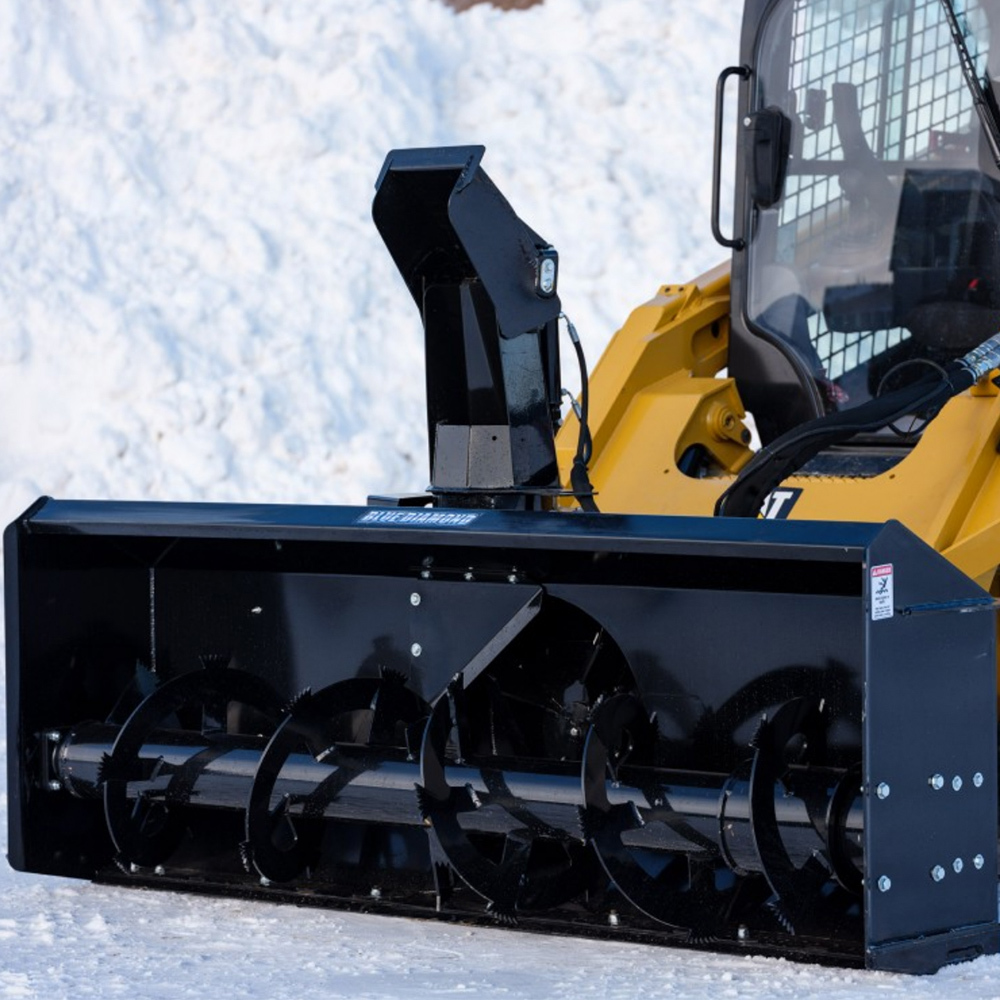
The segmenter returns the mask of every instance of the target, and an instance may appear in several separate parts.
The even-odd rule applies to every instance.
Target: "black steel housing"
[[[5,532],[10,864],[19,870],[473,920],[494,916],[532,928],[710,946],[916,972],[997,950],[997,803],[994,615],[984,592],[897,523],[874,525],[455,510],[66,502],[44,499]],[[872,595],[891,566],[892,601]]]

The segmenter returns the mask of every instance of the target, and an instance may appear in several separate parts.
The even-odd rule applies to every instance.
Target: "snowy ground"
[[[331,502],[361,502],[369,491],[418,489],[426,485],[421,336],[415,312],[368,218],[372,186],[386,150],[395,146],[483,142],[486,168],[526,221],[562,251],[562,301],[579,326],[592,361],[626,313],[662,283],[693,276],[722,259],[708,234],[712,99],[716,74],[737,55],[738,4],[716,0],[555,0],[507,15],[481,4],[458,16],[434,0],[380,0],[213,3],[209,0],[6,0],[0,13],[0,521],[7,523],[36,496]],[[921,980],[726,957],[108,888],[16,874],[0,867],[0,997],[168,996],[421,998],[449,994],[524,997],[832,998],[1000,997],[1000,959],[989,958]]]

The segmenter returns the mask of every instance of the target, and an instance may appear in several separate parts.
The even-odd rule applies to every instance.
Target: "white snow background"
[[[458,16],[435,0],[5,0],[0,6],[0,522],[9,522],[37,496],[189,500],[362,503],[369,492],[420,489],[427,483],[421,332],[416,311],[369,219],[372,188],[386,150],[397,146],[484,143],[485,168],[522,217],[561,252],[561,295],[593,362],[617,325],[661,284],[690,278],[724,258],[709,233],[712,108],[717,72],[738,59],[739,3],[733,0],[546,0],[542,7],[506,13],[482,5]],[[1000,996],[1000,959],[990,957],[922,979],[735,957],[108,887],[15,873],[0,864],[0,997],[430,998],[443,996],[677,998],[983,998]]]

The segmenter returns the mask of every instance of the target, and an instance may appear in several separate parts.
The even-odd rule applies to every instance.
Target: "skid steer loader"
[[[734,232],[721,233],[718,165],[713,226],[732,263],[688,284],[667,284],[629,317],[588,379],[576,331],[583,390],[563,423],[560,412],[558,254],[511,209],[481,167],[481,147],[392,151],[377,181],[373,218],[418,308],[426,334],[430,488],[349,508],[39,500],[5,532],[10,858],[15,869],[139,886],[226,893],[439,919],[517,923],[520,927],[924,973],[998,950],[996,643],[1000,494],[1000,119],[990,77],[1000,33],[1000,0],[747,0],[741,60],[718,80],[717,165],[727,100],[738,102]]]

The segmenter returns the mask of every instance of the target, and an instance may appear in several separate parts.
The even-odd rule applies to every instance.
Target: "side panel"
[[[15,870],[23,871],[30,870],[26,862],[23,839],[22,798],[21,782],[28,779],[24,773],[19,718],[20,692],[20,576],[18,570],[18,523],[13,523],[5,529],[3,537],[5,593],[5,634],[7,733],[7,781],[9,825],[8,832],[8,861]]]
[[[867,952],[872,967],[928,972],[947,962],[997,949],[997,729],[995,687],[995,614],[965,577],[942,563],[930,570],[927,550],[898,526],[889,526],[871,549],[866,606],[865,732]],[[877,590],[892,591],[891,603],[876,595]]]

